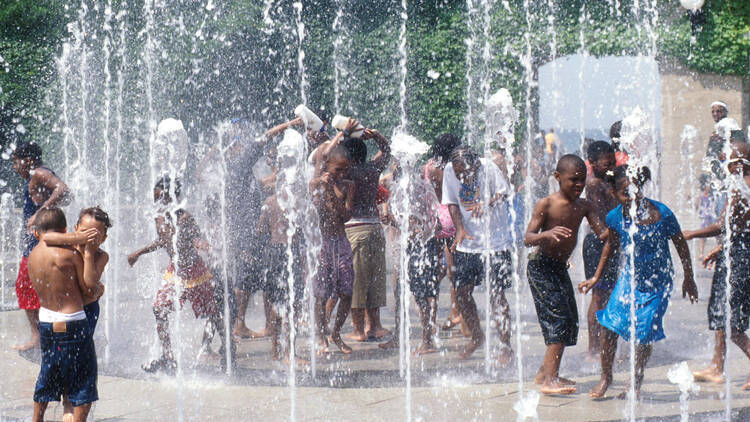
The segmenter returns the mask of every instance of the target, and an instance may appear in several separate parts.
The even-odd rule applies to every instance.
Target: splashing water
[[[539,392],[531,390],[523,394],[522,394],[518,401],[514,402],[513,409],[517,414],[517,420],[520,422],[526,421],[528,418],[535,421],[538,420],[538,416],[537,409],[540,398]]]
[[[689,419],[689,406],[688,402],[689,394],[700,391],[700,387],[694,382],[694,378],[690,370],[686,361],[681,362],[681,363],[673,365],[669,370],[667,374],[668,380],[672,383],[677,385],[680,391],[680,400],[681,422],[687,422]]]

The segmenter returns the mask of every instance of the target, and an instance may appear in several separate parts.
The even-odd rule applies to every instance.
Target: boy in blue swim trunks
[[[650,171],[645,166],[628,173],[625,165],[616,170],[614,194],[620,205],[607,215],[607,240],[595,276],[579,285],[579,290],[585,294],[600,281],[613,249],[620,247],[623,251],[633,250],[632,254],[626,257],[620,276],[606,308],[596,313],[599,322],[605,330],[602,335],[601,356],[602,377],[600,383],[590,391],[591,398],[602,398],[613,378],[612,372],[618,335],[628,342],[633,325],[636,345],[635,362],[635,384],[633,388],[637,399],[639,395],[645,367],[653,349],[653,343],[665,338],[662,323],[670,298],[674,273],[668,241],[673,242],[682,263],[684,275],[681,294],[693,303],[697,301],[698,295],[694,279],[689,248],[672,211],[663,204],[642,196],[642,187],[650,178]],[[630,388],[626,389],[618,398],[625,398]],[[635,313],[635,321],[631,321],[631,312]],[[633,234],[633,224],[637,225]],[[632,183],[636,189],[630,189]]]
[[[86,421],[92,402],[98,400],[97,384],[97,363],[91,328],[83,309],[86,298],[101,296],[100,286],[95,279],[95,250],[88,244],[81,253],[71,247],[56,247],[40,242],[32,251],[29,257],[29,275],[41,303],[39,324],[42,356],[42,363],[35,390],[33,422],[42,421],[49,401],[59,401],[64,392],[73,407],[73,421]],[[64,213],[58,208],[43,208],[38,212],[34,225],[34,234],[38,238],[49,232],[65,233],[67,224]]]

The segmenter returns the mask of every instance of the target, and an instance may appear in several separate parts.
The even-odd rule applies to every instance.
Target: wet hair
[[[587,151],[587,157],[590,163],[594,163],[594,162],[599,160],[603,155],[608,154],[614,154],[615,150],[610,143],[603,141],[594,141],[588,146]]]
[[[109,215],[103,210],[98,206],[94,206],[96,207],[85,208],[81,210],[78,220],[77,225],[81,220],[85,216],[90,216],[96,221],[101,223],[104,225],[105,229],[109,229],[112,225]]]
[[[165,194],[168,198],[170,194],[170,189],[172,185],[171,179],[169,175],[165,175],[158,179],[153,189],[158,189],[162,191],[164,196]],[[180,200],[181,196],[182,184],[180,179],[176,177],[174,184],[174,191],[175,199]]]
[[[612,124],[609,131],[609,135],[610,139],[619,139],[621,136],[622,122],[623,121],[619,120]]]
[[[354,163],[360,164],[365,162],[367,157],[367,147],[364,141],[358,138],[349,138],[342,144],[348,152],[351,159]]]
[[[38,212],[35,219],[35,228],[38,232],[43,233],[50,231],[64,231],[67,227],[67,223],[65,215],[61,208],[54,207],[43,207]]]
[[[578,156],[574,154],[566,154],[561,157],[557,163],[555,171],[558,173],[562,173],[571,169],[580,170],[586,171],[586,165],[584,161]]]
[[[651,170],[646,166],[642,166],[636,167],[635,174],[631,177],[628,173],[629,165],[623,165],[615,168],[614,182],[616,187],[625,180],[629,180],[640,190],[647,182],[651,180]]]
[[[732,130],[730,133],[730,142],[747,142],[747,138],[745,134],[742,130]]]
[[[432,146],[432,150],[433,156],[441,159],[446,162],[451,159],[451,154],[461,143],[460,139],[456,136],[452,134],[445,133],[438,136],[435,140]]]
[[[458,145],[450,154],[449,159],[451,163],[461,162],[472,168],[477,167],[479,160],[479,156],[474,150],[469,147],[465,145]]]
[[[42,151],[41,147],[37,144],[33,142],[23,142],[16,146],[16,147],[12,153],[12,158],[26,159],[30,161],[31,163],[36,164],[40,163],[42,160]]]
[[[342,158],[347,161],[351,161],[351,157],[347,148],[340,144],[337,144],[333,149],[329,151],[327,156],[325,160],[324,166],[327,166],[328,163],[333,157]]]

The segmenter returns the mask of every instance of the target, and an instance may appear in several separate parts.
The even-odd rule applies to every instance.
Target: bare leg
[[[715,383],[724,383],[724,363],[726,355],[726,334],[724,330],[715,330],[715,341],[714,354],[711,365],[709,367],[699,371],[693,372],[694,378],[698,381],[703,381]]]
[[[560,343],[555,343],[547,346],[542,368],[543,376],[542,384],[540,391],[544,394],[572,394],[576,392],[576,387],[563,383],[559,377],[559,367],[565,346]]]
[[[39,320],[39,309],[33,310],[24,310],[30,325],[30,338],[29,342],[23,344],[15,345],[12,348],[19,351],[24,351],[40,347]]]
[[[44,415],[47,408],[48,404],[47,402],[34,402],[32,421],[35,422],[43,422],[44,418]]]
[[[235,288],[235,292],[238,312],[236,318],[233,331],[233,335],[240,338],[250,338],[253,334],[246,325],[245,320],[245,315],[247,311],[249,297],[248,293]]]
[[[264,291],[262,295],[263,301],[264,310],[265,324],[264,329],[257,332],[256,331],[252,338],[263,338],[269,336],[272,330],[271,326],[274,322],[272,320],[273,317],[272,314],[273,313],[271,304],[267,294]]]
[[[445,323],[443,325],[442,329],[449,330],[462,323],[460,314],[457,303],[455,290],[453,286],[454,272],[453,273],[454,262],[453,255],[447,245],[444,250],[446,258],[447,270],[447,276],[451,282],[450,289],[451,306],[449,316]]]
[[[420,345],[416,350],[416,354],[420,355],[438,352],[434,345],[432,330],[430,325],[431,315],[431,306],[428,298],[415,298],[418,306],[420,314],[420,320],[422,327],[422,341]]]
[[[338,301],[338,296],[333,296],[326,301],[325,308],[325,329],[326,335],[330,334],[329,323],[331,321],[331,317],[335,308],[336,308]]]
[[[340,295],[339,304],[335,322],[331,335],[331,340],[340,350],[342,353],[349,354],[353,351],[349,346],[345,344],[341,338],[340,332],[347,318],[351,304],[351,296],[346,296]]]
[[[588,308],[587,316],[588,328],[588,351],[587,360],[595,360],[600,353],[602,343],[601,338],[602,328],[598,322],[596,312],[600,310],[604,307],[604,299],[602,293],[597,287],[592,290],[592,298]]]
[[[750,358],[750,340],[747,335],[743,332],[739,331],[735,329],[732,329],[731,336],[732,341]],[[750,378],[741,386],[742,390],[750,390]]]
[[[162,358],[169,360],[173,360],[173,355],[171,347],[171,341],[169,333],[169,322],[168,318],[169,312],[164,310],[154,309],[154,313],[156,318],[156,325],[158,337],[162,348]]]
[[[62,422],[73,422],[74,418],[74,408],[72,404],[68,399],[67,395],[63,395],[62,398],[63,411],[63,415]]]
[[[352,321],[354,326],[354,331],[351,333],[344,336],[347,340],[360,341],[367,341],[367,336],[365,333],[365,308],[351,308]],[[339,306],[339,310],[342,308]]]
[[[456,289],[456,297],[458,306],[462,319],[468,327],[471,333],[471,339],[465,349],[460,355],[462,359],[466,359],[470,357],[477,348],[483,343],[484,339],[479,320],[476,304],[473,298],[473,286],[465,286]]]
[[[327,352],[328,343],[327,340],[326,304],[324,302],[325,299],[315,297],[315,313],[316,335],[318,343],[318,354],[321,355]]]
[[[510,341],[511,334],[510,329],[510,308],[503,290],[493,288],[491,291],[491,313],[492,311],[491,319],[496,329],[500,343],[501,343],[497,361],[498,366],[505,368],[512,362],[513,356],[513,352]]]
[[[600,349],[602,373],[600,383],[595,386],[590,392],[590,396],[594,398],[599,398],[603,397],[608,388],[611,384],[613,379],[613,365],[616,353],[618,335],[606,329],[602,328],[601,345]]]
[[[376,307],[374,308],[368,308],[365,310],[366,324],[366,328],[365,332],[368,337],[373,337],[377,339],[380,339],[392,333],[383,327],[380,318],[380,308]]]
[[[651,355],[654,346],[650,345],[636,345],[635,375],[635,383],[634,390],[636,399],[640,399],[640,391],[644,375],[645,367]],[[617,396],[620,399],[626,399],[630,390],[630,386],[629,383],[625,390]]]
[[[282,318],[278,313],[271,309],[270,322],[271,320],[271,332],[270,330],[271,338],[271,348],[272,354],[271,359],[277,361],[281,359],[282,353],[280,341]]]
[[[88,403],[86,404],[74,407],[74,422],[86,422],[87,417],[91,409],[92,403]]]
[[[379,344],[379,348],[383,349],[387,349],[396,348],[399,346],[400,326],[401,317],[400,306],[400,286],[398,282],[398,272],[396,269],[394,277],[395,316],[395,322],[391,340],[387,342]]]

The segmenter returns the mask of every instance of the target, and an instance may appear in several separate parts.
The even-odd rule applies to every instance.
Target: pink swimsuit
[[[456,231],[455,227],[451,218],[448,205],[440,204],[439,203],[437,212],[441,227],[441,232],[435,238],[442,239],[450,238],[455,235]],[[429,168],[435,166],[435,160],[430,159],[425,166],[424,178],[432,187],[432,184],[429,175]]]

